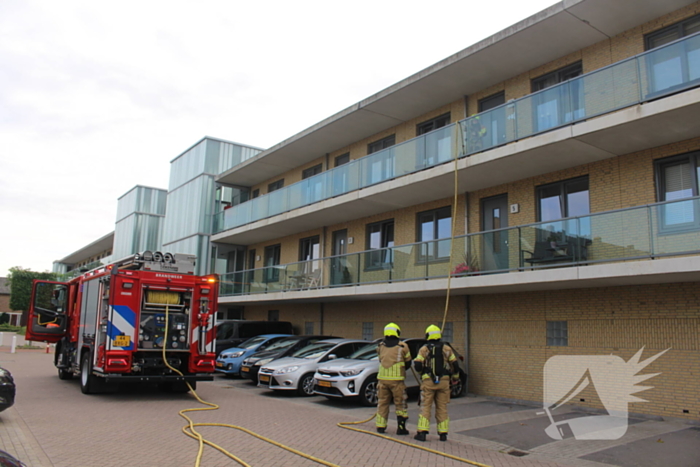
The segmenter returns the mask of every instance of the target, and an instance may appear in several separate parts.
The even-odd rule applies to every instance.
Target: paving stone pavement
[[[194,466],[198,444],[180,431],[187,423],[178,413],[182,409],[204,407],[190,394],[165,394],[152,387],[135,386],[106,394],[82,395],[77,380],[59,381],[52,357],[41,350],[19,350],[13,355],[6,346],[0,348],[0,365],[11,371],[18,386],[15,406],[0,413],[0,448],[21,459],[30,467],[111,466],[137,465]],[[241,426],[298,450],[343,467],[388,466],[454,466],[467,464],[376,437],[339,428],[337,422],[364,420],[372,416],[374,410],[348,401],[329,401],[322,397],[301,398],[260,389],[246,381],[218,377],[213,383],[200,383],[197,392],[202,399],[219,404],[220,410],[187,413],[197,423],[223,423]],[[577,458],[591,452],[591,447],[580,446],[568,439],[538,446],[520,458],[505,453],[513,448],[506,442],[461,435],[457,432],[509,423],[533,416],[535,407],[513,406],[511,410],[480,396],[452,400],[450,408],[455,417],[449,443],[440,443],[434,433],[423,446],[491,466],[559,466],[596,467],[613,465]],[[220,445],[253,466],[315,466],[319,464],[266,443],[238,430],[221,427],[199,427],[198,431],[208,440]],[[205,447],[201,467],[237,466],[234,461],[210,447]],[[659,422],[644,422],[645,428],[653,436],[689,427],[681,423],[666,426]],[[417,407],[414,399],[411,403],[409,428],[412,434],[416,432]],[[356,427],[374,431],[373,421]],[[569,443],[567,449],[556,449],[556,443]],[[413,438],[392,436],[413,443]],[[643,436],[639,434],[629,439],[636,441]],[[608,443],[600,446],[601,450],[612,446]]]

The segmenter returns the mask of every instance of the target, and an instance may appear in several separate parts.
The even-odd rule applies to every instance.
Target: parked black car
[[[10,372],[0,367],[0,412],[10,407],[14,404],[15,394],[16,390],[14,381],[12,376]]]
[[[0,413],[7,408],[12,406],[15,402],[15,381],[12,377],[11,373],[5,369],[0,367]]]
[[[257,383],[258,381],[258,373],[262,365],[264,365],[275,359],[285,357],[304,347],[317,341],[325,339],[336,338],[335,336],[315,335],[310,335],[306,336],[294,336],[282,339],[273,344],[265,350],[254,354],[247,358],[242,362],[240,374],[242,377],[250,379]]]

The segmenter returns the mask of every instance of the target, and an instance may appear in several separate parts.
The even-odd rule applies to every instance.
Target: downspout
[[[320,325],[319,334],[323,335],[324,333],[324,302],[321,302],[320,305],[319,309],[320,315]]]

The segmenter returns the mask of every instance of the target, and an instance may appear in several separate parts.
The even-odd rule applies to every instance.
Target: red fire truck
[[[217,276],[194,276],[195,256],[146,251],[85,273],[67,282],[34,281],[26,334],[26,340],[56,343],[54,362],[60,379],[69,379],[79,374],[81,390],[87,394],[100,392],[112,383],[127,382],[158,382],[164,391],[187,392],[187,381],[194,388],[197,381],[212,381],[215,365],[215,332],[214,323],[218,294]]]

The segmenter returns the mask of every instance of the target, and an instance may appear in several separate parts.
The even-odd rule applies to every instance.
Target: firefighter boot
[[[416,440],[424,442],[426,441],[426,436],[428,432],[424,431],[418,431],[414,438]]]
[[[376,429],[377,433],[385,433],[386,429],[385,427],[377,427]]]
[[[440,441],[446,442],[447,440],[447,433],[440,433],[439,436]]]
[[[410,433],[409,432],[406,428],[406,422],[408,419],[408,417],[397,416],[398,426],[397,433],[395,434],[400,435],[407,435]]]

